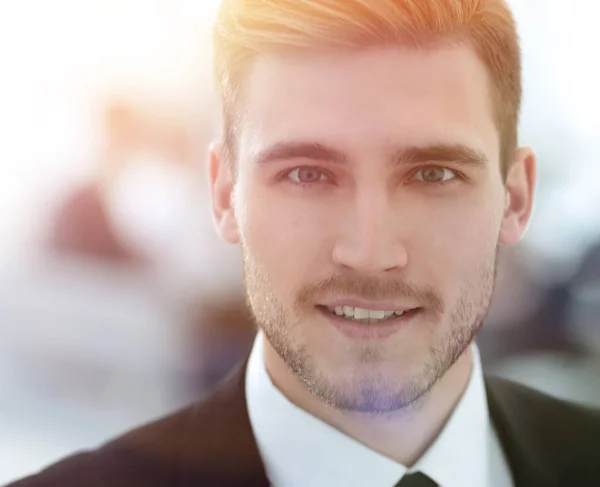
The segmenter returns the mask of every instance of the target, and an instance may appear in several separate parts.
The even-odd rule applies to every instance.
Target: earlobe
[[[211,194],[211,198],[213,214],[218,231],[222,238],[229,243],[235,244],[239,242],[239,237],[237,223],[233,203],[234,177],[229,162],[224,159],[223,152],[221,144],[211,144],[209,152],[209,178]]]
[[[531,149],[527,148],[520,148],[515,153],[515,158],[513,163],[508,172],[505,185],[506,189],[506,201],[500,235],[500,243],[504,245],[513,245],[519,242],[530,220],[533,207],[534,192],[536,177],[536,162],[535,155]]]

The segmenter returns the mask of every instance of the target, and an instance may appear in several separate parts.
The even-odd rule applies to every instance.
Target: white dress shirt
[[[477,347],[473,345],[474,367],[466,390],[444,428],[426,452],[410,470],[398,463],[371,449],[294,405],[274,386],[265,368],[263,357],[263,335],[259,332],[250,356],[246,373],[246,395],[250,420],[270,483],[275,487],[393,487],[407,472],[420,471],[427,475],[441,487],[513,487],[510,469],[489,417],[481,363]]]

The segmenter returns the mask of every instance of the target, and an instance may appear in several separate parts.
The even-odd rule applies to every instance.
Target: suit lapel
[[[247,363],[245,362],[206,399],[193,408],[186,432],[186,445],[181,459],[179,485],[183,487],[196,487],[200,485],[208,485],[238,487],[250,485],[258,487],[268,487],[269,483],[253,432],[248,413],[245,392],[245,372]],[[548,424],[539,416],[537,407],[530,407],[541,399],[537,393],[498,378],[486,377],[486,388],[490,415],[513,474],[516,487],[556,487],[562,466],[552,458],[546,445]]]
[[[545,442],[550,425],[544,421],[535,405],[539,400],[537,393],[507,381],[493,377],[486,377],[486,388],[490,413],[491,418],[512,471],[516,487],[551,487],[556,486],[561,466],[549,455],[548,446]]]
[[[201,485],[237,487],[245,486],[268,487],[269,484],[252,429],[247,409],[245,393],[245,377],[246,363],[243,363],[206,399],[193,408],[186,434],[187,439],[179,470],[180,474],[178,485],[185,487],[197,487]]]

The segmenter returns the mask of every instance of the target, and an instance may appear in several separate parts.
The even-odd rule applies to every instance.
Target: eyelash
[[[295,186],[301,187],[314,186],[332,182],[332,178],[331,174],[323,169],[316,166],[307,165],[303,166],[298,166],[284,171],[279,175],[278,179],[281,179]],[[327,178],[327,181],[303,182],[298,182],[294,181],[289,177],[291,173],[303,169],[308,169],[316,171]]]
[[[462,172],[444,166],[432,165],[425,165],[417,168],[410,173],[410,180],[414,183],[420,183],[432,186],[442,187],[456,181],[465,181],[466,179]],[[287,170],[281,173],[278,178],[290,183],[295,186],[303,187],[319,185],[324,183],[331,182],[331,174],[320,167],[307,165],[305,166],[298,166]],[[413,180],[416,174],[430,168],[443,169],[452,172],[454,176],[452,179],[434,182],[430,182],[417,180]],[[296,170],[309,169],[317,171],[330,180],[328,181],[302,182],[296,182],[290,179],[290,174]]]
[[[463,173],[454,169],[448,167],[435,165],[426,165],[418,168],[411,173],[411,178],[412,182],[414,182],[428,185],[429,186],[437,186],[442,187],[448,184],[459,181],[465,181],[466,179]],[[446,170],[452,173],[454,177],[450,179],[434,182],[430,182],[418,180],[412,180],[418,172],[424,171],[431,168],[440,169]]]

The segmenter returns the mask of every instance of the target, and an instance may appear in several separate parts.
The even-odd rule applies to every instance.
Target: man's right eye
[[[312,184],[327,181],[329,178],[323,171],[316,167],[312,166],[303,166],[294,169],[287,173],[287,176],[293,183],[303,185],[308,184]]]

